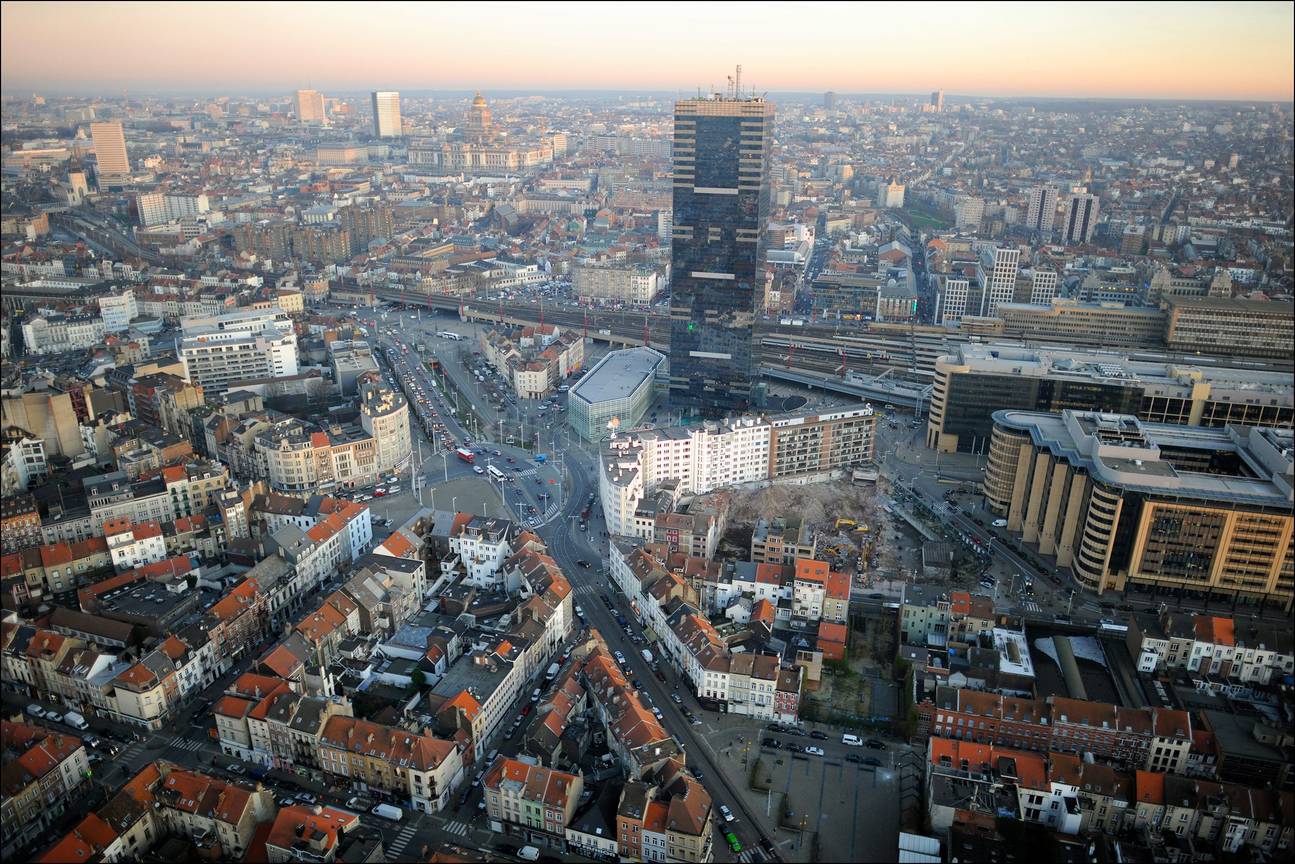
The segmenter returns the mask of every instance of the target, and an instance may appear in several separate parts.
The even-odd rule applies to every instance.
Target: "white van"
[[[846,745],[858,747],[864,746],[863,740],[856,735],[847,733],[842,736],[842,743]]]
[[[516,853],[519,858],[528,861],[535,861],[538,859],[540,852],[537,847],[528,845],[528,846],[523,847]]]
[[[398,822],[402,820],[403,816],[403,811],[399,808],[385,803],[376,805],[369,811],[373,814],[392,821]]]
[[[78,712],[68,711],[64,716],[64,722],[68,725],[79,730],[85,730],[89,728],[88,722]]]

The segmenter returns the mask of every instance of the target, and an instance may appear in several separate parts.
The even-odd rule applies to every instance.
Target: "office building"
[[[1221,356],[1265,357],[1291,360],[1295,336],[1295,304],[1289,302],[1209,297],[1167,297],[1161,303],[1168,314],[1164,338],[1165,345],[1173,351]]]
[[[388,137],[400,137],[401,131],[400,94],[395,91],[376,91],[371,94],[372,108],[374,116],[373,125],[373,133],[375,137],[383,138]]]
[[[1097,196],[1085,193],[1078,193],[1071,196],[1067,207],[1063,241],[1066,245],[1090,243],[1096,227],[1099,213],[1099,204]]]
[[[931,93],[930,102],[930,107],[936,112],[942,112],[944,101],[944,92],[941,90],[936,90]]]
[[[830,111],[835,110],[836,102],[836,94],[832,91],[828,91],[824,93],[823,100],[823,105],[824,109]]]
[[[609,352],[568,392],[568,424],[586,441],[599,442],[619,428],[630,429],[637,427],[651,404],[654,393],[654,384],[665,361],[665,356],[648,346]]]
[[[1210,427],[1238,424],[1291,428],[1295,415],[1295,386],[1289,373],[1131,360],[1122,354],[1092,351],[1036,350],[998,345],[970,344],[937,359],[928,421],[927,446],[946,452],[985,452],[993,430],[992,411],[1005,408],[1029,411],[1096,410],[1135,415],[1144,421]]]
[[[676,407],[711,418],[746,409],[751,390],[752,330],[757,307],[763,295],[763,241],[768,215],[768,165],[774,106],[762,98],[733,98],[717,94],[710,98],[681,100],[676,103],[674,139],[670,393]]]
[[[295,91],[294,107],[298,122],[303,123],[322,123],[325,119],[323,95],[315,90],[308,89]]]
[[[983,287],[982,298],[983,305],[979,313],[983,316],[994,316],[999,303],[1011,303],[1014,298],[1016,282],[1020,264],[1020,250],[1015,248],[1001,247],[986,245],[979,250],[979,259],[977,273],[979,284]]]
[[[1007,338],[1084,346],[1124,347],[1138,349],[1154,348],[1162,344],[1166,317],[1162,310],[1139,306],[1128,306],[1122,303],[1084,303],[1064,298],[1056,298],[1047,301],[1040,299],[1029,304],[1000,304],[995,315],[1004,322],[1001,335]]]
[[[337,340],[328,344],[334,381],[341,395],[348,396],[356,392],[359,379],[368,372],[379,372],[379,366],[369,343],[365,341]]]
[[[1134,587],[1188,590],[1250,602],[1276,602],[1289,612],[1295,593],[1295,547],[1292,543],[1294,493],[1290,481],[1295,465],[1295,435],[1288,429],[1236,426],[1205,430],[1173,425],[1144,423],[1132,415],[1066,410],[1059,413],[997,410],[983,489],[990,509],[1008,521],[1007,529],[1072,571],[1079,584],[1098,593]]]
[[[1058,200],[1058,188],[1051,185],[1044,185],[1029,189],[1026,223],[1027,230],[1047,236],[1052,232]]]
[[[121,183],[130,177],[130,168],[123,128],[121,121],[103,121],[90,124],[91,136],[96,156],[97,174],[101,186],[104,182]]]

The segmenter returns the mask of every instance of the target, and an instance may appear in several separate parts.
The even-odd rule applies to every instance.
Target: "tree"
[[[410,674],[413,689],[421,689],[425,686],[426,678],[424,671],[421,669],[416,669]]]

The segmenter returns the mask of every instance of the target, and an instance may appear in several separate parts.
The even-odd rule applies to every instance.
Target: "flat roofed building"
[[[1238,424],[1291,428],[1295,415],[1295,386],[1289,372],[1140,361],[1115,352],[1039,350],[1002,345],[968,344],[936,360],[926,445],[944,452],[986,452],[993,429],[992,412],[1000,408],[1032,411],[1095,410],[1132,414],[1144,421],[1213,427]]]
[[[665,359],[663,354],[647,346],[609,352],[568,392],[568,423],[581,437],[590,442],[599,442],[617,428],[633,428],[639,424],[652,402],[655,380]]]
[[[1149,307],[1129,306],[1118,302],[1082,303],[1062,298],[1054,298],[1047,304],[1032,304],[1004,303],[998,305],[996,314],[1003,322],[1002,335],[1007,338],[1057,342],[1087,346],[1100,345],[1111,347],[1152,348],[1162,346],[1166,317],[1162,310]]]
[[[1168,314],[1164,340],[1170,350],[1213,355],[1281,358],[1290,361],[1295,341],[1295,303],[1289,302],[1208,297],[1166,297],[1162,305]]]
[[[1071,570],[1082,586],[1100,592],[1136,585],[1197,591],[1253,602],[1277,602],[1289,611],[1295,591],[1295,549],[1292,545],[1292,475],[1295,464],[1295,435],[1289,429],[1231,426],[1215,430],[1144,422],[1130,415],[1068,410],[1056,413],[997,410],[983,489],[991,510],[1008,520],[1006,528]]]

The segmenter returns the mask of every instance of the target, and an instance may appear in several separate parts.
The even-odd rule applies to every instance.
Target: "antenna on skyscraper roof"
[[[735,87],[735,97],[741,99],[741,77],[742,69],[741,64],[736,64],[736,72],[734,85]]]

